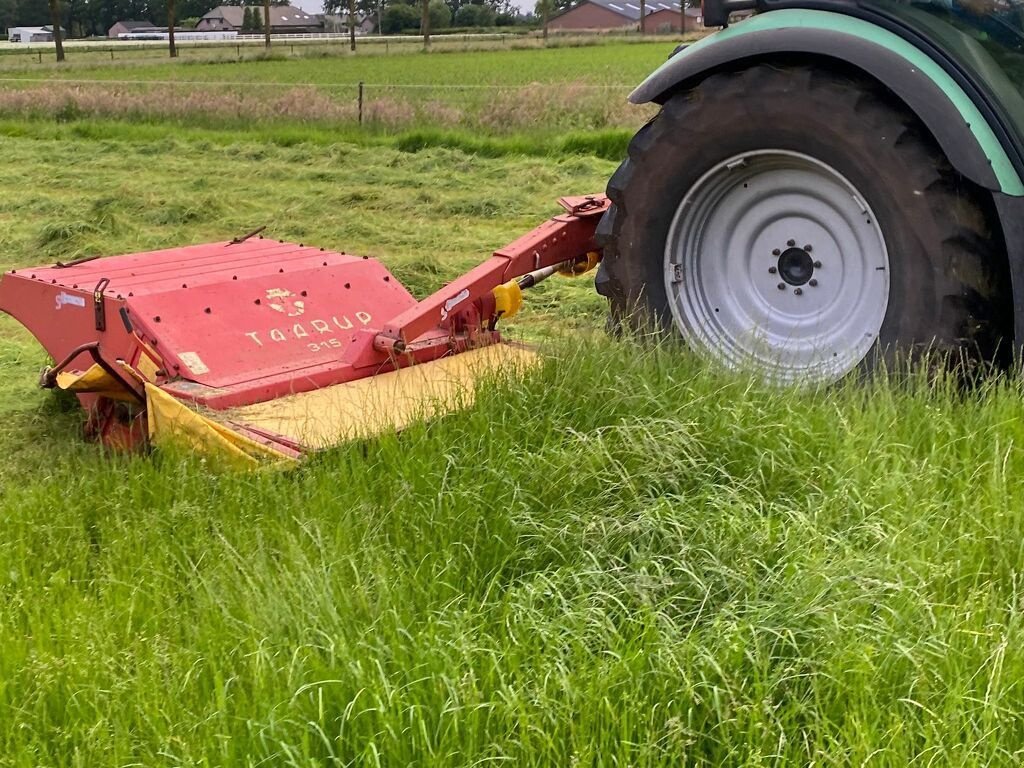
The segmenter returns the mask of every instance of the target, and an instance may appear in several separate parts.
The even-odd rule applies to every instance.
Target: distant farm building
[[[141,30],[149,30],[155,28],[151,21],[122,20],[117,22],[109,28],[107,38],[117,38],[119,34],[134,32]]]
[[[212,31],[198,32],[192,28],[175,27],[174,33],[176,42],[223,40],[235,39],[238,35],[236,31]],[[128,41],[167,41],[169,37],[169,31],[167,27],[143,27],[130,32],[122,32],[117,35],[117,40]]]
[[[698,8],[685,8],[681,17],[678,7],[671,9],[661,9],[650,13],[646,16],[645,27],[645,32],[661,33],[680,32],[682,19],[685,19],[685,26],[681,30],[686,32],[692,32],[700,30],[703,26],[702,11]]]
[[[612,29],[638,29],[640,22],[640,6],[638,0],[585,0],[552,18],[549,23],[549,29],[555,30]],[[645,3],[646,19],[644,26],[646,32],[678,32],[682,29],[689,32],[702,28],[703,19],[699,8],[687,8],[681,13],[679,2],[674,3],[663,0],[652,0]]]
[[[52,42],[54,39],[52,26],[41,26],[39,27],[10,27],[8,30],[8,41],[14,43],[29,43]],[[60,28],[62,36],[66,34],[64,29]]]
[[[272,34],[290,34],[319,33],[324,31],[323,17],[292,6],[270,6],[270,25]],[[200,32],[213,31],[227,31],[242,32],[245,16],[246,6],[218,6],[207,13],[201,18],[195,29]],[[255,13],[261,29],[264,17],[264,6],[252,6],[250,13]]]
[[[340,15],[324,14],[322,17],[324,25],[324,31],[329,33],[348,32],[348,17],[346,12]],[[376,14],[365,14],[357,13],[355,16],[355,32],[358,34],[369,34],[376,30]]]

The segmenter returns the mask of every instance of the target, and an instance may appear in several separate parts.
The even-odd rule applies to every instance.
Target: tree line
[[[105,36],[114,23],[124,20],[148,21],[158,26],[166,26],[168,21],[168,3],[162,0],[60,0],[56,3],[62,26],[71,37]],[[5,30],[14,26],[38,26],[52,24],[51,0],[0,0],[0,26]],[[219,4],[232,5],[242,5],[238,2],[221,2],[217,0],[175,0],[175,16],[177,20],[188,19],[197,19]]]
[[[200,17],[212,9],[211,0],[0,0],[0,28],[6,30],[14,26],[52,26],[57,62],[64,61],[63,39],[69,34],[73,37],[103,37],[116,22],[126,20],[146,21],[169,29],[169,55],[176,58],[175,27],[194,27]],[[546,40],[548,17],[558,10],[568,8],[580,0],[537,0],[537,16],[521,13],[511,0],[370,0],[324,0],[324,13],[333,15],[343,12],[349,33],[351,50],[355,50],[355,23],[358,18],[379,15],[378,31],[386,34],[416,30],[423,35],[425,48],[430,48],[430,32],[451,27],[487,27],[534,23],[540,18]],[[288,5],[290,0],[263,0],[262,8],[239,0],[221,0],[218,5],[245,6],[241,32],[264,32],[266,48],[271,46],[270,9],[272,5]]]
[[[110,27],[122,20],[148,21],[157,26],[168,26],[171,11],[178,26],[193,26],[198,19],[217,5],[254,5],[234,0],[0,0],[0,30],[16,26],[39,26],[53,24],[55,10],[68,37],[105,36]],[[521,14],[510,0],[429,0],[430,29],[439,30],[450,27],[478,27],[509,26],[533,21],[535,17]],[[386,34],[418,29],[422,21],[422,0],[417,0],[355,0],[356,17],[381,15],[380,30]],[[246,14],[246,32],[262,32],[264,19],[257,7]],[[349,0],[326,0],[324,13],[347,15]],[[572,0],[548,0],[553,12],[560,7],[569,5]],[[289,0],[273,0],[272,5],[287,5]]]

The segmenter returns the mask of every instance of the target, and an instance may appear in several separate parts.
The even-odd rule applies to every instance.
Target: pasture
[[[565,149],[619,159],[630,136],[654,111],[650,106],[632,106],[625,100],[632,87],[663,61],[673,42],[635,43],[606,41],[602,44],[535,49],[326,57],[273,57],[250,62],[142,62],[96,66],[87,64],[9,71],[0,80],[0,115],[49,120],[113,119],[126,122],[288,133],[292,141],[349,142],[411,141],[467,145],[492,153],[562,154]]]
[[[1024,390],[1018,377],[999,377],[965,393],[941,376],[897,375],[815,391],[776,391],[739,375],[711,371],[677,346],[610,339],[603,334],[604,304],[585,279],[548,281],[529,297],[510,334],[541,345],[547,362],[523,381],[498,381],[467,412],[325,453],[289,473],[221,474],[193,455],[108,455],[79,439],[80,414],[65,400],[34,388],[44,355],[16,322],[0,319],[0,766],[634,765],[1019,765],[1024,755],[1024,582]],[[271,235],[380,257],[416,295],[423,295],[554,212],[554,197],[600,190],[616,165],[609,136],[627,135],[650,113],[625,107],[613,127],[550,110],[512,131],[481,120],[485,103],[452,88],[444,98],[476,122],[421,121],[361,128],[349,118],[307,119],[281,108],[254,117],[161,107],[166,80],[302,84],[333,102],[330,83],[370,82],[371,62],[355,58],[48,70],[48,84],[9,84],[0,92],[0,245],[3,268],[222,239],[268,224]],[[373,59],[379,84],[499,82],[509,87],[630,84],[665,58],[664,44],[416,56]],[[11,107],[12,94],[75,88],[58,79],[145,81],[98,88],[150,88],[141,108]],[[252,88],[254,110],[269,98]]]

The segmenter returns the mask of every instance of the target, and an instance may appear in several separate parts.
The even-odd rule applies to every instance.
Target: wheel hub
[[[687,191],[671,223],[665,249],[665,285],[675,323],[696,351],[731,368],[751,370],[777,383],[834,381],[855,368],[875,344],[888,306],[889,264],[884,238],[874,215],[861,193],[838,171],[814,158],[785,150],[763,150],[734,156],[710,169]]]
[[[778,272],[784,281],[792,286],[803,286],[811,280],[814,272],[814,262],[809,253],[803,248],[791,247],[783,251],[779,257],[777,266]]]

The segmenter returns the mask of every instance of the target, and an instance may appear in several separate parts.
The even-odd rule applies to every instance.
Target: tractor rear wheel
[[[628,158],[609,181],[608,194],[613,204],[597,231],[605,253],[596,288],[609,298],[613,323],[651,324],[680,332],[697,353],[729,368],[752,370],[775,382],[828,383],[893,355],[932,350],[976,361],[990,361],[1009,351],[1009,282],[1001,238],[991,225],[990,201],[952,170],[938,146],[911,112],[875,83],[818,68],[759,65],[742,71],[719,73],[668,100],[660,113],[632,139]]]

